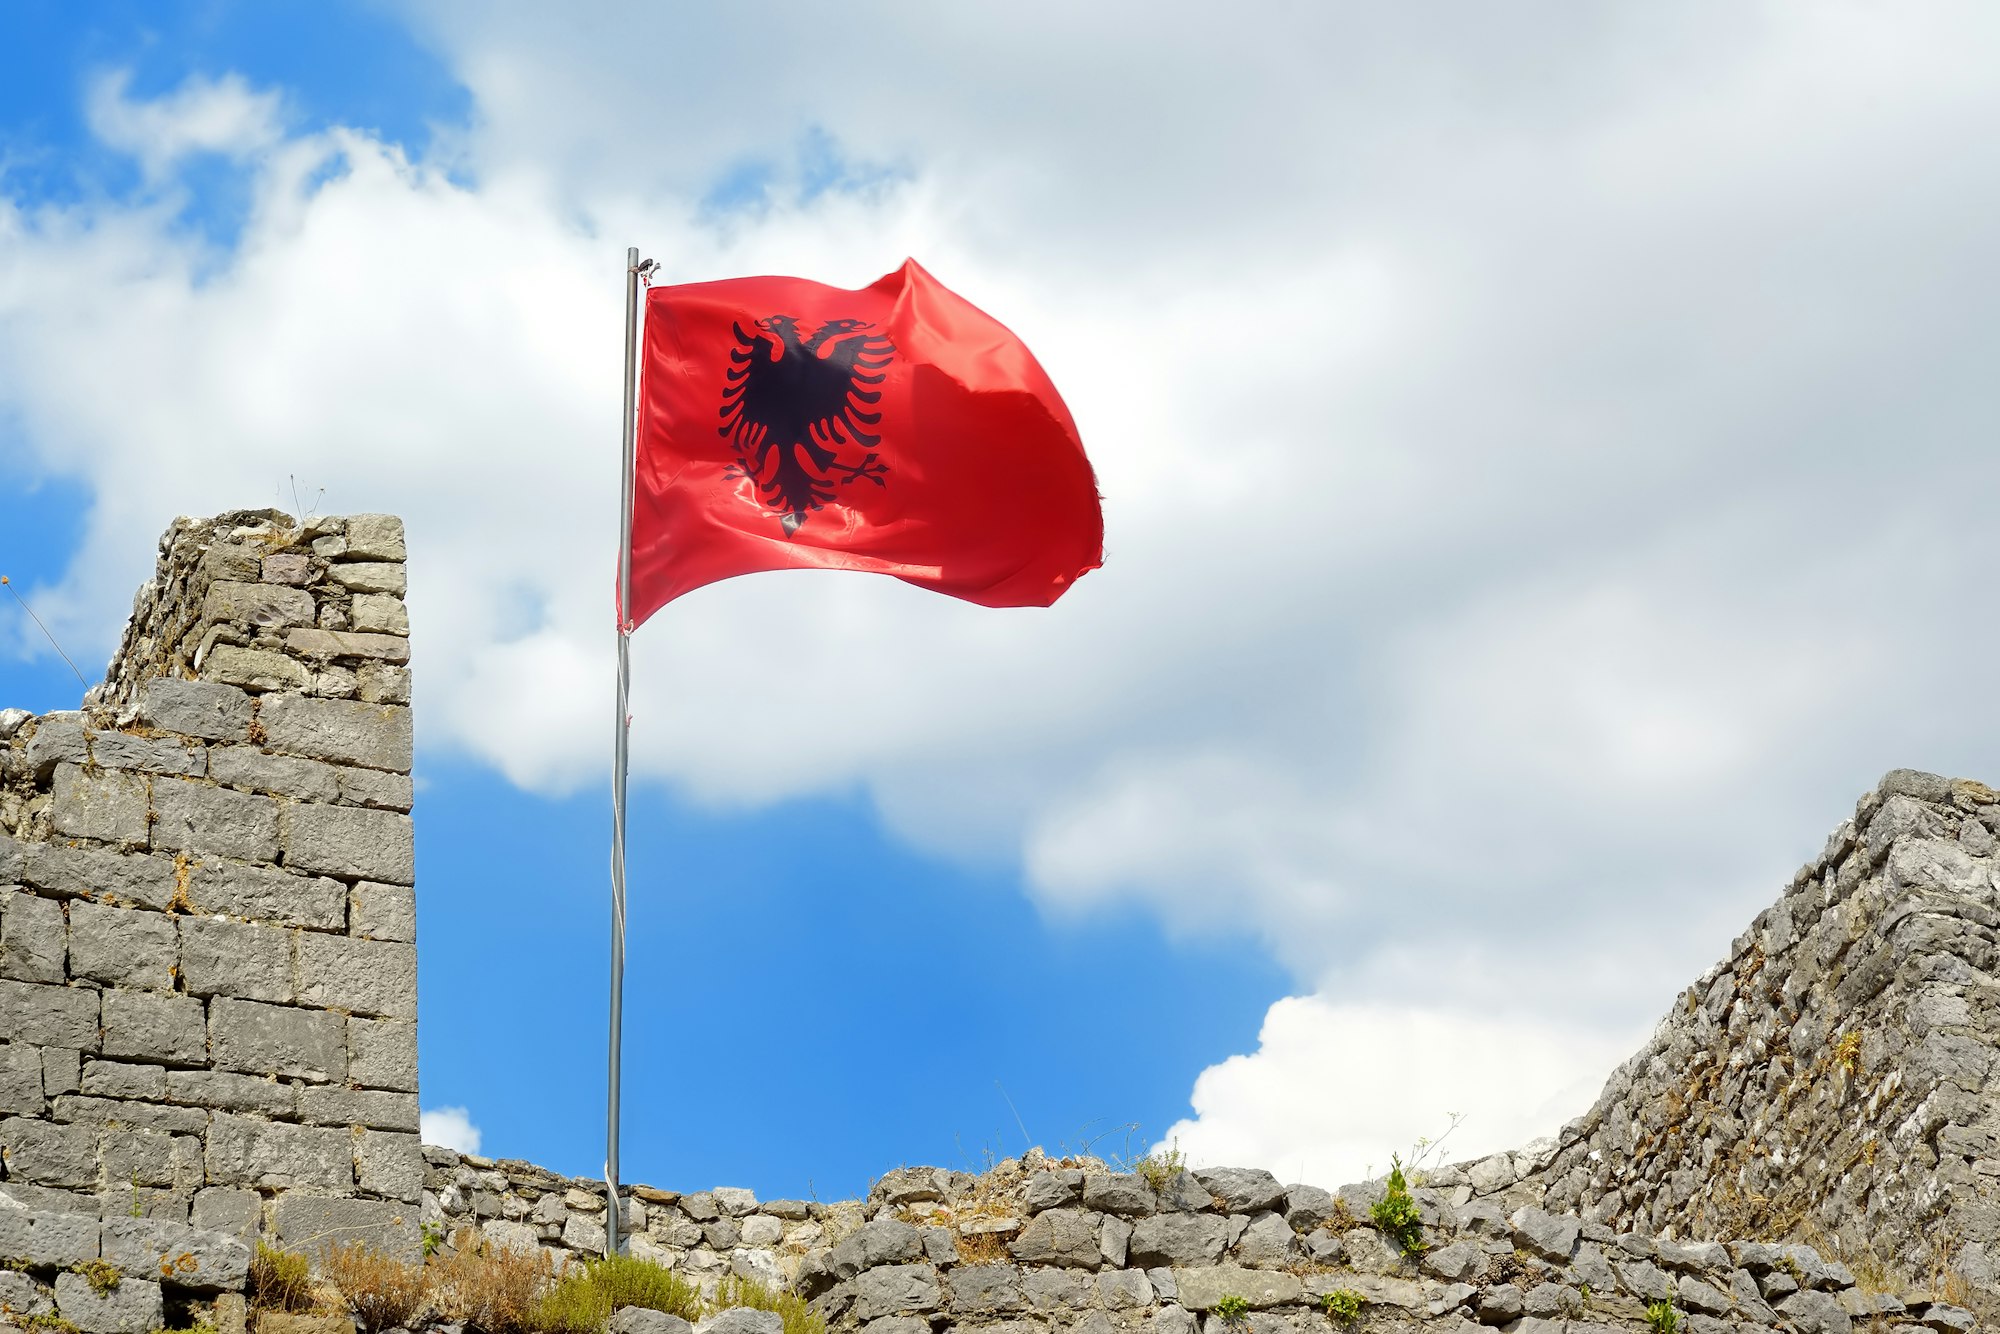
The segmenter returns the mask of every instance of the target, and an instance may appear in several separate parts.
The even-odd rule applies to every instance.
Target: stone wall
[[[1647,1046],[1616,1071],[1590,1113],[1565,1128],[1548,1162],[1514,1189],[1536,1191],[1542,1204],[1607,1224],[1693,1237],[1744,1236],[1807,1238],[1896,1283],[1961,1281],[1986,1316],[2000,1321],[2000,858],[2000,796],[1981,784],[1898,770],[1886,776],[1721,961],[1682,996]]]
[[[1763,1329],[1849,1334],[1857,1323],[1954,1331],[1971,1328],[1966,1312],[1946,1304],[1863,1289],[1848,1269],[1803,1245],[1677,1243],[1523,1205],[1508,1212],[1464,1186],[1414,1191],[1423,1221],[1417,1249],[1407,1252],[1369,1221],[1382,1183],[1328,1190],[1280,1183],[1263,1170],[1221,1169],[1147,1175],[1114,1172],[1094,1159],[1049,1160],[1037,1151],[977,1176],[927,1167],[890,1172],[859,1202],[760,1201],[747,1189],[673,1192],[634,1187],[623,1206],[631,1253],[669,1265],[711,1287],[726,1273],[794,1288],[811,1299],[836,1332],[1046,1334],[1337,1334],[1344,1329],[1466,1331],[1494,1325],[1516,1334],[1648,1329],[1647,1306],[1664,1301],[1683,1314],[1689,1334],[1736,1334]],[[602,1185],[429,1147],[424,1215],[457,1245],[541,1246],[563,1256],[590,1257],[604,1242]],[[1230,1297],[1245,1303],[1240,1321],[1230,1319]]]
[[[0,1256],[103,1254],[160,1243],[189,1254],[204,1245],[188,1228],[246,1236],[260,1230],[297,1246],[353,1233],[413,1248],[424,1168],[418,1136],[410,707],[402,526],[384,515],[294,522],[270,511],[175,523],[162,540],[156,576],[141,590],[118,656],[81,711],[38,716],[0,712]]]

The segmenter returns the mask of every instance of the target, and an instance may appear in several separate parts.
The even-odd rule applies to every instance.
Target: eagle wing
[[[763,444],[773,422],[784,410],[782,384],[758,369],[770,367],[777,344],[761,331],[753,338],[738,324],[732,325],[737,348],[730,351],[722,409],[720,433],[744,450],[754,450]]]
[[[866,447],[880,443],[880,436],[867,429],[880,423],[881,413],[867,410],[880,401],[880,391],[869,387],[881,384],[895,348],[885,336],[867,333],[854,333],[836,338],[828,355],[812,355],[807,379],[810,389],[804,406],[807,423],[816,438],[843,444],[850,438]],[[824,339],[825,329],[814,338],[815,345]]]

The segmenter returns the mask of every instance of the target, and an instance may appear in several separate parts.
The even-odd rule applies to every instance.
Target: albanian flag
[[[629,629],[686,591],[737,575],[792,567],[870,571],[987,606],[1047,606],[1102,560],[1102,520],[1095,480],[1068,409],[1027,347],[1009,330],[910,262],[858,292],[788,277],[760,277],[656,288],[647,291],[637,428]]]

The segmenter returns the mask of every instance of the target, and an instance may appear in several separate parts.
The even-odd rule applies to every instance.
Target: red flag
[[[1102,560],[1102,520],[1095,480],[1068,409],[1027,347],[1009,330],[909,262],[858,292],[788,277],[758,277],[651,289],[646,295],[632,537],[631,625],[692,589],[737,575],[789,567],[872,571],[987,606],[1047,606]]]

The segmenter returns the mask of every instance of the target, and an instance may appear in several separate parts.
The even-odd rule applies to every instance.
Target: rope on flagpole
[[[634,495],[637,357],[640,282],[653,268],[652,260],[641,264],[637,247],[627,250],[620,534],[618,591],[616,732],[614,746],[611,947],[607,1090],[607,1145],[604,1175],[607,1189],[606,1256],[617,1255],[622,1217],[618,1181],[619,1166],[623,985],[626,924],[626,817],[630,719],[631,548]]]

